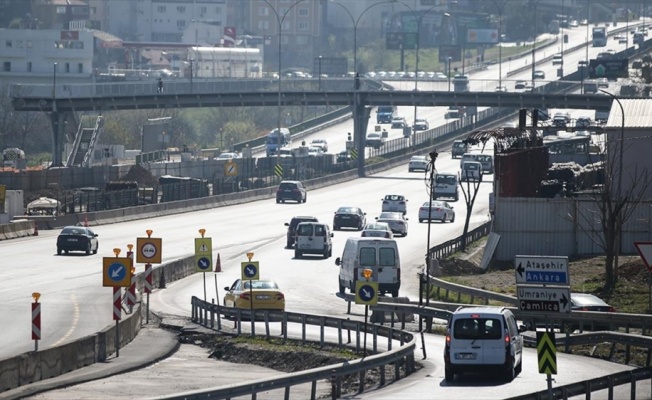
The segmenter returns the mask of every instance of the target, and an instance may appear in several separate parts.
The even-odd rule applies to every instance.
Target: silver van
[[[512,312],[504,307],[460,307],[451,316],[447,326],[444,352],[445,372],[445,380],[453,381],[456,374],[479,371],[490,372],[498,372],[504,380],[510,382],[522,371],[523,338],[520,333],[527,328],[519,328]]]
[[[321,255],[325,259],[332,256],[332,241],[333,233],[331,233],[329,226],[326,224],[315,222],[302,222],[298,224],[296,231],[295,258],[301,258],[305,254],[316,254]]]
[[[342,257],[335,260],[335,264],[340,267],[338,280],[339,286],[339,293],[344,293],[346,288],[355,294],[356,281],[365,279],[362,274],[364,269],[372,269],[372,281],[377,281],[379,294],[391,293],[392,297],[398,297],[401,281],[401,270],[399,254],[397,243],[394,239],[358,237],[347,238]]]

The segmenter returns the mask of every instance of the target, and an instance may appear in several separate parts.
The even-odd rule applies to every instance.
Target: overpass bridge
[[[359,90],[355,90],[349,79],[339,81],[322,91],[308,90],[299,83],[280,91],[269,82],[264,86],[254,86],[244,90],[209,90],[207,86],[184,88],[191,90],[160,93],[133,93],[129,94],[93,91],[86,94],[64,96],[51,90],[49,94],[26,90],[11,90],[12,104],[15,111],[47,112],[50,116],[53,132],[53,166],[63,166],[64,123],[73,112],[99,112],[144,109],[170,109],[174,108],[280,106],[313,106],[318,105],[353,106],[354,136],[359,147],[358,154],[364,154],[364,140],[370,107],[384,105],[429,107],[442,106],[493,107],[517,109],[524,108],[536,109],[563,108],[609,110],[613,99],[609,96],[590,94],[564,94],[578,85],[577,81],[553,81],[535,88],[532,92],[467,92],[404,90],[387,90],[365,79],[360,79]],[[363,160],[358,168],[363,170]],[[151,85],[147,85],[148,90],[152,90]]]

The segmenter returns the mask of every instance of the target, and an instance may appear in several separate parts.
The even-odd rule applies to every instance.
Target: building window
[[[259,9],[258,15],[261,16],[268,16],[269,14],[269,8],[265,6],[260,6]]]
[[[31,49],[33,45],[32,41],[30,40],[27,41],[27,45],[26,47]]]
[[[27,72],[32,72],[32,63],[33,62],[29,61],[27,63]]]
[[[83,63],[78,63],[78,65],[77,72],[81,74],[81,73],[85,72],[83,70]]]
[[[11,62],[5,61],[3,64],[3,71],[6,72],[10,72],[11,70]]]
[[[66,73],[70,73],[70,63],[65,63],[65,71]]]
[[[207,8],[206,6],[202,6],[201,8],[200,6],[200,13],[203,15],[207,13]]]
[[[177,9],[177,12],[181,13],[185,13],[186,9],[186,7],[184,6],[177,6],[176,11]]]
[[[290,21],[283,21],[282,28],[283,31],[287,31],[290,30],[290,25],[291,27]]]
[[[299,22],[298,25],[298,29],[301,30],[308,30],[308,22]]]
[[[270,29],[269,22],[269,21],[260,20],[259,22],[258,20],[258,29],[266,31]]]
[[[157,7],[157,12],[160,13],[166,13],[166,6],[162,6],[160,5],[158,6]]]
[[[97,7],[90,7],[90,15],[96,15],[97,13]]]
[[[176,24],[179,29],[185,28],[186,26],[186,21],[184,20],[177,20],[177,22]]]
[[[308,36],[306,35],[297,35],[296,38],[296,44],[299,45],[304,45],[308,44]]]
[[[221,15],[222,13],[221,7],[216,7],[216,13],[217,15]]]
[[[300,8],[298,11],[299,16],[303,17],[307,17],[309,14],[309,10],[306,8]]]
[[[5,45],[6,48],[11,48],[13,47],[12,42],[11,40],[6,40]]]
[[[56,13],[59,14],[66,14],[66,6],[57,6],[56,9]]]
[[[23,48],[23,41],[21,40],[17,40],[16,43],[16,48]]]

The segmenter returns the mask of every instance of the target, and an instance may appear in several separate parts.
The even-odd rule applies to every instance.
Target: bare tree
[[[467,237],[472,211],[479,189],[481,182],[482,184],[483,176],[481,169],[477,180],[475,180],[471,171],[463,168],[461,173],[458,173],[458,178],[460,185],[463,194],[467,212],[462,237],[462,241],[461,250],[463,251],[466,249]],[[466,180],[461,180],[463,176]],[[464,183],[466,183],[466,187],[465,189]]]
[[[642,201],[652,182],[652,177],[647,168],[640,168],[636,165],[628,166],[624,164],[622,147],[627,144],[621,140],[608,140],[605,149],[605,161],[601,162],[603,168],[604,180],[601,184],[595,185],[583,196],[588,201],[577,201],[577,222],[582,222],[586,224],[578,224],[581,230],[597,245],[604,250],[605,258],[605,282],[604,291],[608,292],[614,289],[618,279],[618,258],[620,253],[622,232],[623,225],[630,219],[636,208]],[[599,235],[588,227],[599,225]],[[633,146],[631,140],[626,147]]]

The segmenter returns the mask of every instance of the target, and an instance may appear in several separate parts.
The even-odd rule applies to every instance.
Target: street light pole
[[[498,37],[499,59],[499,87],[503,86],[502,85],[502,39],[503,15],[504,7],[508,0],[504,0],[500,6],[497,4],[496,0],[492,0],[493,4],[495,5],[498,10],[499,14],[499,28]]]
[[[193,65],[194,59],[192,58],[190,58],[190,93],[194,92],[193,91]]]
[[[447,68],[448,86],[448,92],[450,92],[451,86],[451,63],[452,59],[449,55],[449,57],[447,57]]]
[[[52,92],[53,104],[56,99],[56,80],[57,66],[57,62],[54,62],[53,67],[53,85]]]
[[[280,164],[280,154],[279,150],[281,143],[281,128],[282,122],[281,99],[282,72],[281,71],[282,66],[281,63],[281,53],[282,31],[282,26],[285,19],[291,10],[298,4],[306,0],[299,0],[292,4],[285,12],[281,18],[276,9],[270,4],[268,0],[263,0],[270,8],[276,17],[278,24],[278,97],[277,106],[278,110],[277,133],[277,137],[278,141],[277,146],[277,164]]]
[[[318,60],[318,66],[319,64],[318,71],[319,76],[318,79],[318,90],[321,91],[321,78],[322,72],[321,68],[322,64],[322,55],[319,55]]]
[[[535,0],[534,3],[533,11],[534,23],[534,33],[533,37],[532,54],[532,65],[531,82],[532,82],[531,86],[534,87],[534,83],[535,61],[536,44],[537,36],[537,16],[536,9],[538,4],[538,0]]]

